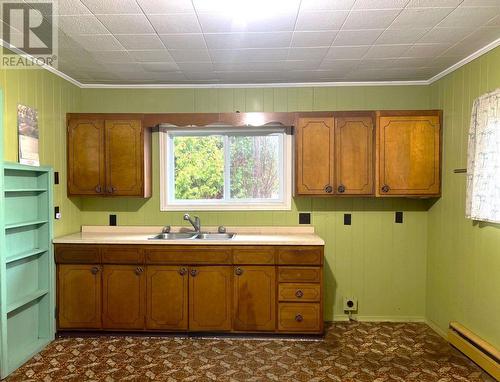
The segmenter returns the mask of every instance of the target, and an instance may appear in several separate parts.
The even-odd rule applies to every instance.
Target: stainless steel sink
[[[196,238],[196,239],[201,240],[228,240],[232,239],[235,235],[234,233],[210,233],[204,232],[206,233],[199,233]]]
[[[193,232],[191,233],[175,232],[177,233],[161,233],[153,237],[149,238],[149,240],[189,240],[194,239],[196,238],[198,234]]]

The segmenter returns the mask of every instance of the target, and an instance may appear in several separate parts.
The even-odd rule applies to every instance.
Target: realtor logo
[[[2,15],[3,27],[2,25],[3,54],[1,62],[3,67],[16,68],[22,67],[23,68],[45,65],[55,66],[57,42],[57,28],[54,22],[54,2],[34,2],[10,1],[2,3]]]

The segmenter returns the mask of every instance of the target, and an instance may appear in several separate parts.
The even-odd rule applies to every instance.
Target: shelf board
[[[33,221],[28,221],[5,225],[5,229],[7,230],[17,228],[35,225],[40,225],[44,224],[48,222],[48,220],[31,220]]]
[[[10,313],[15,310],[31,302],[36,300],[45,295],[49,292],[48,289],[41,289],[31,293],[26,296],[11,303],[7,306],[7,313]]]
[[[38,193],[45,192],[48,190],[45,188],[20,188],[18,189],[6,189],[3,191],[7,194],[12,193]]]
[[[6,261],[7,264],[30,257],[38,255],[48,251],[48,249],[46,248],[35,248],[33,249],[9,256],[7,256]]]

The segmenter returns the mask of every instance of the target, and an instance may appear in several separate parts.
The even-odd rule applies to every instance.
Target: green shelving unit
[[[54,339],[55,333],[54,311],[55,307],[54,286],[55,276],[52,243],[52,195],[53,173],[50,167],[38,167],[2,162],[0,173],[0,303],[0,377],[4,378],[38,352]]]

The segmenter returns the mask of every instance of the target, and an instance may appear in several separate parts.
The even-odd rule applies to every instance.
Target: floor
[[[352,323],[335,323],[327,328],[325,339],[314,340],[214,338],[134,337],[60,338],[8,378],[8,382],[21,381],[200,381],[378,381],[492,381],[474,364],[463,356],[426,325],[421,323]]]

